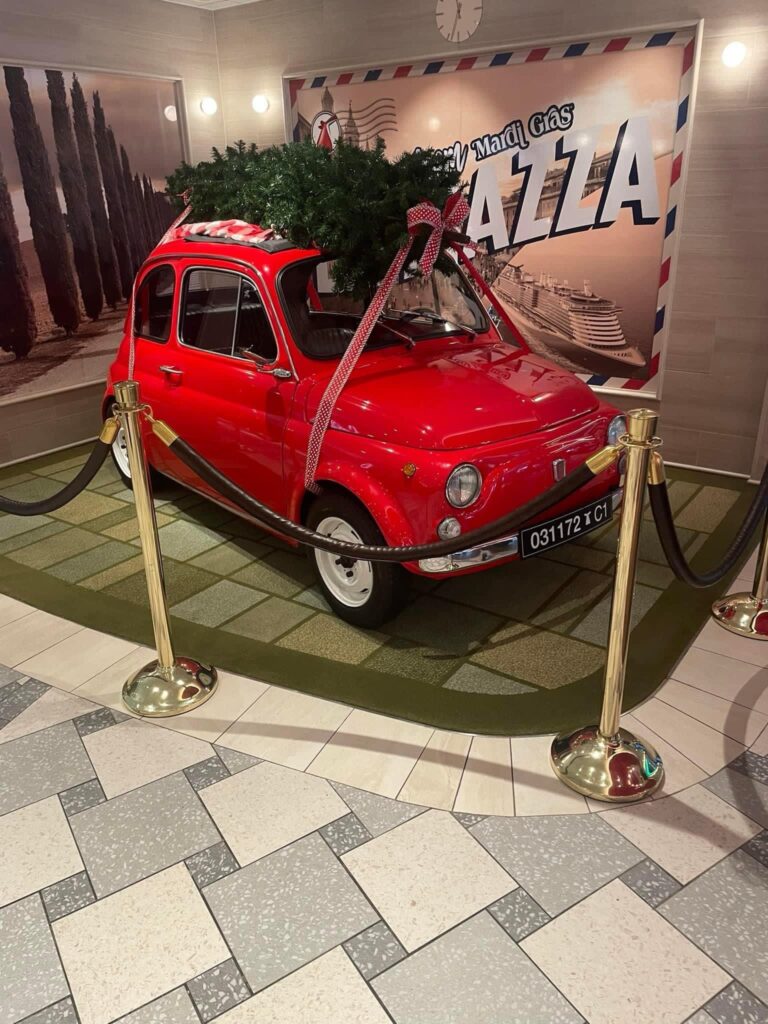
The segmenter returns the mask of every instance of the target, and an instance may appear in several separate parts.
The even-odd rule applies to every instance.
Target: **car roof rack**
[[[275,237],[261,240],[255,239],[237,239],[230,237],[215,236],[206,234],[187,234],[182,237],[184,242],[217,243],[253,247],[269,253],[274,253],[297,248],[299,247],[289,240]]]

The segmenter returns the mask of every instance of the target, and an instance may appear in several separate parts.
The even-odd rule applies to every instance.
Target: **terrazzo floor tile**
[[[32,612],[0,628],[0,663],[14,667],[82,629],[79,625],[41,611]]]
[[[174,606],[171,610],[172,614],[180,617],[188,621],[212,627],[216,627],[242,613],[269,597],[265,593],[229,580],[220,580],[211,586]]]
[[[331,615],[318,613],[283,637],[278,643],[279,646],[349,664],[359,664],[380,648],[384,639],[383,635],[372,631],[365,631],[352,626]],[[305,609],[308,613],[312,614],[312,609]]]
[[[706,1012],[719,1024],[768,1024],[768,1007],[757,999],[738,982],[733,982],[706,1005]]]
[[[69,995],[67,983],[48,924],[40,897],[33,895],[0,910],[0,963],[3,968],[0,972],[0,1024],[15,1024],[39,1010],[63,999]]]
[[[0,744],[67,721],[96,709],[97,705],[71,693],[54,688],[50,688],[25,710],[18,715],[5,727],[0,732]]]
[[[334,781],[361,788],[389,797],[395,798],[431,736],[432,730],[419,724],[397,720],[355,708],[310,765],[309,771]]]
[[[206,889],[206,899],[253,991],[258,991],[373,924],[379,917],[319,835],[310,835],[214,883]]]
[[[216,744],[214,744],[214,748],[222,761],[232,775],[260,763],[260,759],[251,755]]]
[[[696,720],[654,697],[632,711],[633,717],[673,745],[686,757],[707,774],[713,774],[740,754],[745,749],[743,744]]]
[[[551,917],[523,890],[519,888],[509,894],[488,907],[488,911],[514,941],[518,942],[548,922]]]
[[[370,834],[354,814],[350,813],[322,827],[319,832],[332,850],[337,856],[341,856],[372,838]]]
[[[59,798],[65,813],[69,817],[105,801],[105,796],[98,780],[92,779],[59,794]]]
[[[440,730],[435,730],[398,795],[399,800],[448,810],[452,809],[471,743],[470,735]]]
[[[219,842],[187,859],[186,863],[189,870],[198,887],[202,888],[237,870],[239,865],[224,841]]]
[[[654,1024],[677,1024],[697,1010],[705,1000],[720,990],[730,978],[706,956],[622,883],[615,880],[521,942],[521,947],[591,1024],[609,1024],[632,1019],[654,1020]],[[617,941],[616,929],[604,927],[606,921],[621,922],[621,940]],[[584,956],[584,936],[589,936],[589,957]],[[637,971],[637,963],[643,963],[643,970]]]
[[[743,845],[742,850],[751,856],[768,869],[768,830],[765,830]]]
[[[286,766],[301,770],[305,769],[351,712],[347,706],[279,687],[271,687],[219,737],[223,746]]]
[[[347,814],[347,807],[326,781],[264,761],[260,764],[201,791],[200,797],[241,866],[247,864]]]
[[[72,722],[65,722],[0,745],[0,815],[71,788],[93,777],[94,770]]]
[[[23,675],[16,680],[2,687],[0,691],[0,717],[7,721],[11,721],[21,714],[46,693],[49,685],[36,679],[28,678]]]
[[[582,1018],[554,987],[486,913],[481,912],[370,982],[397,1024],[501,1024],[581,1024]]]
[[[88,875],[85,871],[81,871],[42,890],[41,894],[48,918],[51,922],[83,908],[96,900]]]
[[[214,755],[210,744],[183,734],[131,719],[113,727],[84,737],[83,741],[105,793],[110,798],[207,759]]]
[[[596,815],[506,818],[487,818],[469,830],[548,914],[554,916],[581,900],[644,858],[643,854]]]
[[[643,804],[627,805],[605,813],[600,816],[679,881],[685,884],[760,831],[760,827],[718,796],[698,785],[673,796]]]
[[[738,771],[726,768],[703,783],[706,788],[764,827],[768,829],[768,786]]]
[[[763,784],[768,785],[768,757],[756,753],[752,751],[746,751],[727,766],[732,770],[737,771],[750,778]]]
[[[52,926],[82,1024],[105,1024],[137,1008],[229,958],[230,954],[185,866],[181,863],[58,921]]]
[[[230,773],[218,756],[215,756],[183,770],[193,790],[198,791],[230,777]]]
[[[91,629],[81,629],[50,647],[19,665],[19,670],[65,690],[74,690],[91,677],[132,652],[137,647],[134,643]]]
[[[372,836],[378,836],[422,813],[426,807],[391,799],[339,783],[334,783],[333,787]]]
[[[179,988],[120,1019],[119,1024],[199,1024],[200,1019],[185,988]]]
[[[472,741],[453,807],[458,813],[467,811],[497,815],[515,815],[515,810],[510,741],[505,737],[475,735]]]
[[[407,950],[412,951],[512,890],[518,885],[487,853],[451,815],[445,812],[431,810],[344,855],[341,859]]]
[[[717,1024],[711,1016],[704,1009],[700,1010],[686,1021],[685,1024]]]
[[[244,636],[267,643],[272,641],[314,614],[313,610],[276,596],[271,596],[246,612],[226,623],[222,628],[228,632]]]
[[[344,950],[366,980],[375,977],[407,956],[406,951],[386,923],[380,921],[343,944]]]
[[[25,1018],[23,1024],[78,1024],[76,1013],[71,998],[67,998],[41,1010],[37,1013],[29,1017]]]
[[[234,961],[230,960],[204,973],[187,983],[187,989],[204,1024],[247,999],[252,995],[247,984]]]
[[[768,869],[743,851],[737,851],[696,879],[660,907],[658,912],[765,1003],[768,1003]]]
[[[753,742],[768,723],[768,716],[751,708],[747,708],[671,678],[655,695],[659,699],[724,734],[748,746]]]
[[[621,880],[650,906],[654,908],[681,889],[681,884],[652,860],[644,860],[630,869],[621,876]]]
[[[102,707],[82,715],[80,715],[73,720],[76,728],[81,738],[85,736],[117,724],[113,711],[107,708]]]
[[[70,819],[71,827],[98,897],[104,897],[211,846],[220,841],[220,836],[183,774],[179,773],[159,780],[81,812]]]
[[[82,870],[83,865],[65,816],[56,797],[52,796],[37,803],[26,806],[0,818],[0,849],[2,853],[3,866],[0,872],[0,907]]]
[[[328,1024],[332,1022],[362,1024],[387,1024],[390,1020],[340,947],[321,957],[219,1018],[221,1024],[282,1024],[299,1021],[303,1024]]]

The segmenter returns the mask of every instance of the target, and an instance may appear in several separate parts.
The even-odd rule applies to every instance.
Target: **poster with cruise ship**
[[[650,396],[656,392],[663,339],[663,310],[670,269],[670,234],[674,227],[673,188],[679,186],[694,46],[691,30],[535,48],[405,66],[311,75],[287,81],[293,138],[310,138],[321,114],[335,119],[340,140],[369,149],[383,139],[389,157],[418,148],[441,149],[461,173],[472,211],[468,223],[476,264],[534,351],[582,375],[598,386],[630,386]]]

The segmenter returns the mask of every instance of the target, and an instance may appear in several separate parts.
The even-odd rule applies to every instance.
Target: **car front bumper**
[[[457,552],[451,555],[420,560],[417,565],[421,571],[430,575],[448,573],[489,565],[495,562],[517,556],[519,549],[519,533],[516,532],[490,542]],[[614,514],[621,504],[623,491],[619,488],[611,493],[612,505]]]

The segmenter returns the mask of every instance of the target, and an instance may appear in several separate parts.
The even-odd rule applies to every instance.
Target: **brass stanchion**
[[[551,750],[551,763],[556,774],[569,787],[586,796],[609,802],[632,802],[646,797],[661,785],[664,775],[661,759],[653,747],[620,726],[639,538],[649,461],[658,417],[650,410],[641,409],[628,412],[628,433],[621,439],[626,449],[627,463],[610,618],[603,704],[599,725],[586,726],[568,734],[560,734],[554,739]]]
[[[768,640],[768,600],[766,593],[768,582],[768,515],[766,515],[763,532],[759,549],[753,585],[750,593],[743,592],[732,594],[715,601],[712,607],[712,616],[719,625],[737,634],[754,639]]]
[[[181,714],[199,706],[211,697],[217,687],[217,674],[214,668],[190,658],[175,656],[171,637],[160,547],[141,428],[142,406],[140,402],[138,382],[124,381],[114,385],[116,404],[114,409],[125,435],[146,577],[154,633],[158,657],[135,673],[124,684],[122,694],[125,703],[134,713],[149,717],[168,717]]]

